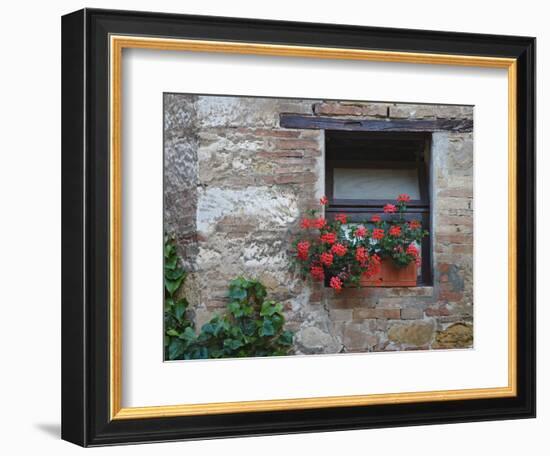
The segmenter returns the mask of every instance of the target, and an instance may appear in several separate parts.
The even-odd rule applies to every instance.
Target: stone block
[[[316,103],[314,106],[314,113],[318,115],[337,116],[345,116],[378,117],[386,117],[388,108],[387,105],[379,104],[356,103],[324,102],[322,103]]]
[[[305,353],[336,353],[340,351],[341,345],[336,338],[327,332],[315,326],[307,326],[298,331],[296,337],[296,341],[301,351]]]
[[[333,309],[329,311],[329,318],[334,321],[351,321],[352,319],[353,313],[354,311],[350,309]]]
[[[401,314],[400,316],[402,320],[415,320],[422,319],[423,317],[423,312],[421,309],[415,308],[403,308],[405,309],[401,309]]]
[[[434,307],[430,307],[424,310],[426,315],[431,317],[438,316],[449,316],[451,312],[450,312],[449,308],[444,305],[439,305],[441,306]]]
[[[343,341],[346,351],[366,351],[370,349],[378,343],[378,339],[376,335],[367,331],[365,325],[353,323],[344,325],[343,336]]]
[[[437,331],[436,338],[433,348],[440,348],[451,349],[454,348],[468,348],[473,346],[473,329],[472,325],[464,323],[456,323],[442,331]]]
[[[433,322],[416,322],[412,323],[398,323],[391,326],[388,331],[388,339],[396,343],[418,346],[422,346],[431,342],[434,334],[434,326]]]
[[[376,319],[400,319],[400,308],[385,309],[387,308],[365,308],[363,309],[355,309],[353,312],[353,320]]]
[[[389,107],[389,118],[402,119],[408,118],[413,119],[427,119],[429,118],[434,119],[436,116],[435,106],[431,105],[400,104],[398,105],[394,105]]]

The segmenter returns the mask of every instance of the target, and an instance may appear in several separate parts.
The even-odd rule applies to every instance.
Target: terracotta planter
[[[417,267],[414,261],[409,264],[409,265],[402,267],[395,265],[391,259],[383,259],[380,265],[380,269],[378,273],[368,278],[363,276],[360,280],[361,287],[371,287],[375,286],[380,287],[413,287],[417,285]]]

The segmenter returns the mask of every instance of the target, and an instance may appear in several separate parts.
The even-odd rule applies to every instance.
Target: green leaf
[[[278,342],[283,345],[289,346],[292,345],[293,341],[293,334],[291,331],[285,330],[287,331],[283,331],[283,332],[279,338]]]
[[[237,288],[243,288],[247,286],[248,281],[242,277],[237,277],[230,282],[230,288],[236,287]]]
[[[168,313],[170,313],[173,311],[172,306],[174,305],[174,301],[173,298],[169,297],[165,299],[164,307],[164,311]]]
[[[186,274],[184,269],[182,268],[176,268],[178,269],[170,270],[165,270],[165,278],[169,279],[170,280],[177,280],[181,278],[184,278]]]
[[[271,317],[271,321],[275,329],[278,330],[281,328],[284,323],[284,319],[281,315],[277,314],[275,314]]]
[[[240,340],[232,339],[228,339],[224,340],[224,348],[227,348],[231,350],[236,350],[243,346],[243,344]]]
[[[171,340],[169,345],[168,350],[169,359],[172,360],[178,359],[181,355],[183,355],[185,347],[183,341],[177,338],[175,338]]]
[[[176,280],[170,280],[166,278],[165,279],[165,285],[166,289],[170,295],[173,295],[179,288],[180,287],[183,280],[183,277],[180,278]]]
[[[177,337],[179,336],[179,332],[175,329],[170,329],[165,333],[169,336],[173,336]]]
[[[256,330],[256,324],[254,320],[246,319],[247,320],[241,322],[240,326],[242,331],[247,337],[253,336]]]
[[[215,326],[210,322],[205,324],[201,327],[201,336],[202,334],[209,335],[213,335],[215,331]]]
[[[168,241],[165,245],[164,250],[164,254],[165,258],[169,258],[171,255],[175,253],[175,247],[173,243],[173,241]]]
[[[237,318],[238,318],[244,315],[243,310],[241,307],[240,303],[236,301],[231,301],[228,306],[228,310]]]
[[[176,268],[178,262],[178,258],[176,254],[165,259],[164,265],[165,269],[172,270]]]
[[[188,342],[191,342],[195,340],[197,336],[192,328],[188,326],[189,327],[186,327],[183,333],[179,335],[179,338],[184,340]]]
[[[275,314],[276,313],[281,313],[283,309],[283,307],[281,303],[276,303],[273,301],[264,301],[262,304],[260,314],[262,316],[271,316]]]
[[[259,332],[261,336],[273,336],[275,333],[275,329],[271,320],[267,319],[264,319],[263,322],[261,329],[260,327],[260,332]]]
[[[261,283],[256,281],[253,283],[253,287],[255,295],[259,298],[262,299],[267,295],[267,292],[265,286]]]
[[[222,358],[224,354],[225,353],[223,349],[215,348],[214,349],[210,349],[209,354],[211,358]]]
[[[198,347],[191,352],[190,358],[193,359],[207,359],[208,357],[209,352],[207,348],[205,347]]]
[[[185,298],[178,300],[175,304],[174,309],[174,313],[175,317],[179,320],[181,320],[184,315],[187,308],[188,304]]]
[[[214,331],[214,336],[217,337],[228,329],[229,323],[225,320],[219,320],[215,326]]]
[[[231,287],[230,290],[229,295],[230,299],[240,301],[244,300],[247,296],[247,294],[246,290],[239,287]]]

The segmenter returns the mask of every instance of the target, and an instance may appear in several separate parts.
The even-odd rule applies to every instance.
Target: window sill
[[[434,296],[434,286],[419,285],[421,286],[401,287],[386,287],[376,286],[343,288],[339,293],[342,297],[364,296],[389,297],[424,297],[429,298]],[[327,291],[332,290],[326,283],[325,287]]]

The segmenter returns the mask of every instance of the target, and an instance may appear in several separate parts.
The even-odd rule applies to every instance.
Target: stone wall
[[[185,268],[191,271],[195,268],[198,251],[197,224],[198,170],[197,153],[198,148],[197,125],[197,119],[195,105],[197,97],[172,94],[165,94],[164,99],[164,221],[165,231],[174,236]]]
[[[324,131],[280,128],[280,114],[320,115],[356,119],[472,119],[473,109],[466,106],[445,106],[235,97],[224,97],[171,94],[165,96],[165,228],[176,237],[190,274],[185,287],[197,328],[226,306],[227,283],[239,274],[260,279],[268,288],[270,296],[284,303],[288,328],[296,332],[295,353],[326,353],[472,347],[473,341],[472,257],[473,253],[473,133],[433,132],[431,158],[432,229],[434,286],[409,288],[348,288],[337,294],[321,284],[301,281],[290,268],[289,248],[303,211],[318,206],[318,200],[324,193]]]

